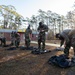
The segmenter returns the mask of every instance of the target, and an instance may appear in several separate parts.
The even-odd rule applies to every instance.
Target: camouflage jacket
[[[16,33],[15,36],[16,39],[20,40],[20,34],[18,33]]]
[[[44,25],[42,26],[44,27],[40,27],[40,25],[37,30],[39,31],[39,33],[38,37],[43,38],[45,38],[45,32],[48,32],[48,26]]]
[[[25,39],[30,39],[30,36],[28,35],[32,34],[32,30],[30,29],[26,29],[25,34]]]
[[[15,34],[13,33],[11,33],[11,38],[15,38]]]
[[[75,37],[75,29],[74,29],[70,31],[68,35],[70,39],[74,37]]]
[[[67,30],[63,30],[60,34],[64,39],[64,40],[61,40],[61,44],[60,45],[61,47],[64,43],[65,40],[66,42],[67,44],[69,41],[69,31],[70,33],[71,29],[65,29]]]

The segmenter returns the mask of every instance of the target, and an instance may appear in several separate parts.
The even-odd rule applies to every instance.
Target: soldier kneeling
[[[5,46],[6,44],[6,39],[7,38],[4,37],[0,38],[1,42],[1,46]]]

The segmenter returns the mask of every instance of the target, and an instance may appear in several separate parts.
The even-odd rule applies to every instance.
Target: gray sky
[[[11,5],[15,6],[17,12],[25,17],[31,17],[33,15],[37,15],[39,9],[43,9],[42,10],[47,12],[47,10],[51,10],[51,11],[61,15],[66,15],[67,12],[73,9],[72,7],[75,1],[75,0],[0,0],[0,5]]]

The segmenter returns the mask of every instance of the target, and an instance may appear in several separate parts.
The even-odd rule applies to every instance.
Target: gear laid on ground
[[[38,48],[34,48],[31,52],[33,54],[42,54],[52,52],[49,50],[45,50],[47,49],[43,50],[39,50]]]
[[[33,46],[28,47],[28,48],[24,46],[20,46],[20,50],[33,50]]]
[[[74,59],[69,60],[69,59],[66,58],[64,54],[57,56],[56,55],[51,57],[48,61],[49,64],[57,66],[62,68],[66,68],[70,67],[75,66],[75,64]]]
[[[16,47],[8,47],[10,48],[6,49],[7,50],[16,50]]]

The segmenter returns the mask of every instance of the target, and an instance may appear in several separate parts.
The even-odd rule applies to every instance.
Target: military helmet
[[[39,22],[39,26],[42,27],[43,25],[43,23],[41,22]]]
[[[42,22],[39,22],[39,25],[42,25]]]

